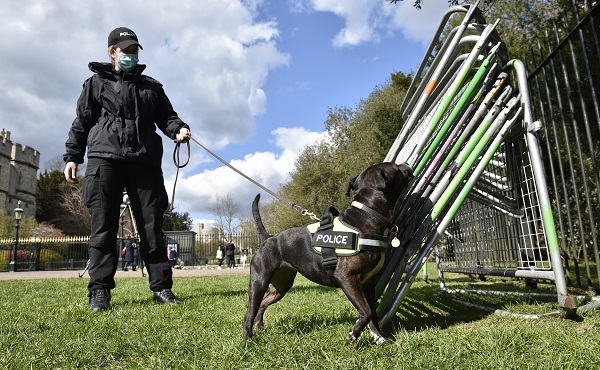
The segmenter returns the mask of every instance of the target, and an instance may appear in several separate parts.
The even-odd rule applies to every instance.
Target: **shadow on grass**
[[[281,326],[286,333],[305,334],[328,327],[338,325],[352,327],[357,319],[357,313],[341,291],[336,288],[314,285],[294,286],[282,301],[277,303],[268,309],[265,314],[265,327],[266,331],[271,326]],[[388,326],[382,329],[382,334],[389,339],[399,330],[421,331],[435,327],[443,329],[459,324],[477,321],[489,315],[488,313],[474,309],[466,309],[464,305],[451,300],[448,295],[440,293],[439,287],[435,284],[418,287],[413,286],[402,302],[397,312]],[[293,310],[278,319],[272,322],[269,318],[273,308],[279,305],[283,306],[287,300],[293,300],[294,294],[315,296],[320,295],[326,297],[336,290],[342,296],[336,296],[335,300],[339,303],[339,299],[346,300],[347,307],[337,306],[334,312],[326,312],[314,310],[307,313]],[[368,335],[368,328],[363,334]],[[323,306],[328,302],[323,301]]]
[[[339,288],[316,285],[294,285],[282,300],[269,307],[265,312],[265,327],[254,331],[258,333],[275,328],[279,328],[287,334],[297,334],[302,335],[339,325],[351,327],[356,320],[356,312],[349,300],[345,297]],[[318,306],[313,310],[314,305]]]
[[[447,295],[440,294],[437,286],[430,285],[422,287],[413,287],[402,302],[397,313],[388,327],[382,329],[382,334],[389,339],[399,330],[421,331],[435,327],[443,329],[458,324],[476,321],[486,317],[488,313],[472,309],[465,309],[465,306],[449,299]],[[256,332],[267,330],[271,327],[279,327],[285,332],[291,334],[306,334],[326,328],[339,325],[346,326],[350,329],[354,324],[358,315],[348,300],[347,307],[337,306],[334,312],[326,312],[314,310],[309,312],[287,311],[289,313],[273,321],[269,320],[269,312],[277,305],[281,305],[288,297],[291,301],[293,293],[326,296],[337,290],[336,288],[315,285],[313,286],[296,286],[291,289],[287,296],[266,311],[265,316],[265,328]],[[346,299],[343,295],[334,297],[339,303],[339,299]],[[368,328],[362,334],[368,336]]]
[[[455,294],[443,293],[436,284],[421,286],[412,286],[401,303],[390,324],[384,330],[387,335],[396,333],[400,330],[417,331],[433,328],[445,329],[458,324],[475,322],[489,316],[491,312],[476,309],[455,301],[455,299],[490,308],[526,314],[550,314],[558,308],[556,298],[544,297],[536,297],[523,295]],[[496,289],[508,292],[520,290],[508,282],[493,285]],[[464,279],[455,279],[454,282],[470,283],[461,287],[467,289],[479,285],[488,285],[484,282],[473,282],[470,278]],[[545,293],[549,292],[545,286],[540,289],[533,289],[532,292]]]
[[[209,296],[212,297],[225,297],[223,298],[232,297],[243,296],[247,298],[248,291],[247,284],[242,287],[232,285],[230,289],[224,289],[220,288],[217,290],[207,291],[200,288],[192,293],[185,296],[185,298],[200,298]],[[294,285],[286,295],[286,297],[298,293],[307,293],[314,292],[321,294],[337,290],[337,288],[322,286],[314,284],[316,285]],[[198,283],[200,287],[201,283]]]
[[[413,286],[401,303],[396,313],[392,319],[389,325],[382,329],[386,336],[390,334],[395,334],[398,330],[417,331],[421,331],[432,328],[436,328],[445,329],[457,324],[468,323],[480,320],[490,314],[488,313],[473,309],[466,309],[464,305],[451,300],[448,295],[440,293],[438,286],[431,286],[415,287]]]

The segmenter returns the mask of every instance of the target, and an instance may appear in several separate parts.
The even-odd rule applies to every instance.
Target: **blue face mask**
[[[138,63],[139,59],[137,54],[119,54],[118,56],[118,60],[117,60],[119,67],[123,70],[127,72],[134,68]]]

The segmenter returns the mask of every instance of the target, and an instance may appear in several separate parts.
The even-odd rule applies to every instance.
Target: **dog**
[[[363,282],[363,278],[378,265],[382,256],[382,251],[362,250],[352,255],[338,257],[333,272],[328,273],[323,265],[324,257],[313,249],[311,234],[306,227],[297,227],[289,229],[270,237],[263,224],[258,208],[259,194],[254,200],[252,208],[256,226],[264,242],[251,261],[248,294],[249,301],[247,310],[243,323],[243,332],[246,339],[250,340],[253,335],[253,327],[262,328],[264,311],[272,304],[280,300],[292,286],[298,272],[313,282],[326,286],[341,288],[358,312],[358,319],[350,331],[347,339],[350,344],[354,343],[368,324],[371,336],[377,344],[385,341],[380,332],[376,312],[375,288],[376,278]],[[360,231],[361,235],[373,235],[386,236],[392,225],[389,220],[397,201],[413,177],[411,168],[406,164],[397,165],[391,161],[370,166],[359,175],[346,183],[346,195],[350,197],[350,191],[355,190],[352,205],[339,215],[339,219],[344,223]],[[265,294],[270,285],[269,293]]]

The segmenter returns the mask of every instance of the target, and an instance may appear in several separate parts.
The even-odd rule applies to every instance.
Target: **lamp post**
[[[17,259],[18,239],[19,223],[22,217],[23,211],[24,211],[21,207],[21,202],[19,199],[17,206],[14,210],[15,220],[16,221],[15,228],[15,237],[11,263],[10,261],[9,271],[13,272],[17,272]]]

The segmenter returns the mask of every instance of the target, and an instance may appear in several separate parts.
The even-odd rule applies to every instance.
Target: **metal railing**
[[[20,239],[18,243],[16,265],[18,271],[57,270],[79,270],[85,268],[88,258],[89,236],[74,236],[59,238],[28,238]],[[216,256],[219,244],[226,245],[227,240],[231,239],[236,247],[235,254],[236,265],[240,263],[240,257],[243,251],[247,254],[247,263],[261,243],[259,233],[235,233],[225,236],[219,232],[204,232],[200,234],[193,232],[166,232],[167,247],[176,249],[177,255],[176,265],[185,266],[197,266],[214,265],[218,263]],[[12,250],[14,246],[14,240],[10,239],[0,240],[0,271],[8,271],[9,264],[12,259]],[[120,250],[120,239],[115,242],[115,250]]]
[[[532,45],[531,54],[528,58],[528,80],[531,87],[535,118],[546,124],[540,134],[544,163],[562,257],[569,284],[590,287],[600,292],[600,260],[598,235],[600,211],[600,179],[598,166],[600,161],[600,109],[599,105],[600,59],[600,44],[599,40],[600,14],[599,1],[588,1],[583,2],[573,2],[571,8],[563,9],[562,20],[554,23],[546,32],[545,42]]]

